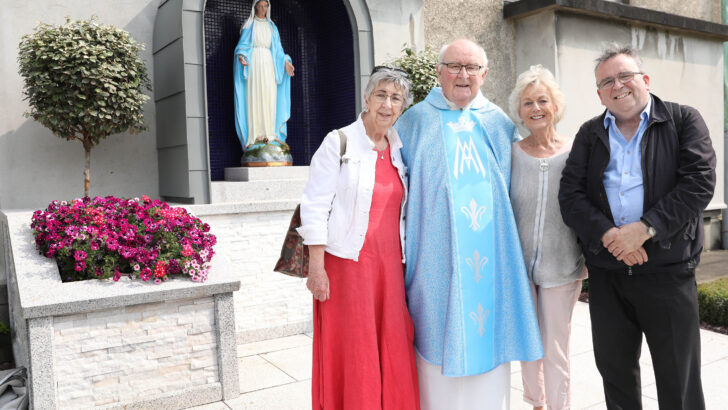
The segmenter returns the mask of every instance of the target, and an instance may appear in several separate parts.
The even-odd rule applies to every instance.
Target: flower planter
[[[11,325],[14,331],[13,347],[16,365],[28,367],[31,407],[46,409],[73,407],[131,408],[183,408],[239,396],[233,292],[239,289],[241,283],[231,275],[229,264],[222,254],[213,259],[209,279],[202,284],[188,279],[173,279],[157,285],[136,280],[92,280],[62,283],[55,260],[39,255],[29,225],[32,214],[28,212],[0,212],[3,237],[5,269],[7,275]]]

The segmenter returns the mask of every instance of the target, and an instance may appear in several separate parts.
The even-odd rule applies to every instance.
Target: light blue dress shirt
[[[641,166],[641,142],[649,121],[652,102],[652,96],[640,115],[641,121],[634,137],[628,142],[616,125],[616,118],[607,110],[603,126],[608,129],[610,148],[610,159],[603,176],[603,181],[615,225],[620,226],[639,221],[643,213],[644,190],[643,185],[643,178]]]

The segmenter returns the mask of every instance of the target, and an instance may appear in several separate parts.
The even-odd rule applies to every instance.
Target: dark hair
[[[630,57],[634,60],[638,67],[641,72],[642,70],[642,61],[636,49],[630,46],[626,45],[621,45],[617,43],[610,43],[605,46],[602,53],[595,61],[596,64],[594,70],[595,75],[598,68],[602,63],[615,57],[619,55],[626,55]]]

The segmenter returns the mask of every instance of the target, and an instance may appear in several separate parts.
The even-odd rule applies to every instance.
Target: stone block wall
[[[94,407],[137,400],[218,382],[217,349],[213,297],[203,297],[137,305],[85,313],[53,317],[53,332],[54,366],[58,408]]]
[[[311,331],[312,300],[303,280],[286,276],[273,271],[294,209],[259,212],[229,213],[210,215],[196,214],[211,226],[211,232],[217,236],[216,252],[224,254],[230,261],[237,278],[241,283],[240,290],[233,293],[235,312],[237,343],[243,343]]]

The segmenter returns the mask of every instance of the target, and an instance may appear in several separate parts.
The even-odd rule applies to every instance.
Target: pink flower
[[[85,270],[86,266],[85,262],[81,262],[83,261],[79,262],[76,262],[74,266],[74,270],[78,272]]]
[[[87,258],[87,253],[83,251],[79,250],[78,250],[76,251],[75,251],[73,256],[76,261],[80,261],[85,260],[86,256]]]

